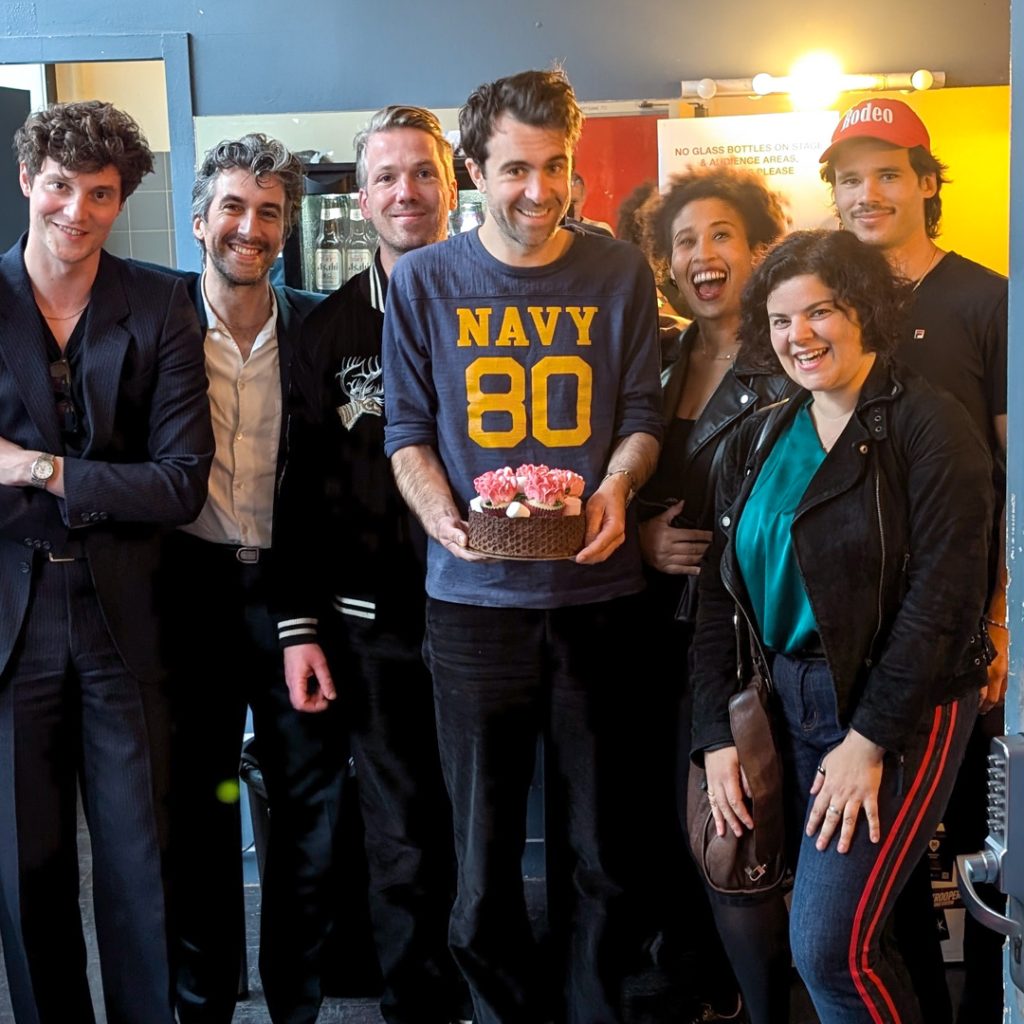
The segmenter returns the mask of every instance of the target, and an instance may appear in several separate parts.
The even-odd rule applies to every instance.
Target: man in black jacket
[[[173,1019],[167,961],[164,894],[160,872],[160,808],[166,756],[154,590],[159,528],[189,522],[203,505],[212,447],[199,329],[182,284],[101,251],[124,203],[152,167],[152,153],[133,118],[104,102],[54,104],[30,116],[15,137],[21,188],[28,200],[29,230],[0,260],[0,930],[15,1019],[26,1024],[93,1021],[79,906],[77,795],[80,787],[92,848],[94,908],[107,1018],[131,1024],[170,1024]]]
[[[278,141],[253,133],[215,146],[204,158],[193,187],[193,231],[204,254],[204,273],[186,275],[205,335],[205,353],[216,446],[208,499],[196,521],[167,539],[164,562],[166,614],[170,624],[174,742],[171,856],[174,902],[173,928],[178,1012],[181,1023],[228,1024],[234,1013],[244,932],[238,770],[247,705],[252,709],[258,756],[273,812],[263,881],[260,970],[270,1015],[275,1024],[306,1024],[315,1020],[321,1003],[320,956],[333,912],[328,890],[343,752],[330,715],[315,720],[290,708],[268,603],[275,494],[284,463],[285,406],[290,371],[303,319],[317,301],[313,295],[269,284],[268,273],[296,219],[302,195],[301,164]]]
[[[449,811],[438,764],[431,681],[419,654],[424,628],[423,560],[424,536],[396,488],[383,449],[384,399],[381,371],[381,343],[388,278],[397,260],[406,252],[445,238],[457,197],[451,149],[433,113],[416,107],[392,106],[377,112],[356,139],[360,209],[381,240],[372,265],[327,299],[307,321],[294,367],[288,467],[281,496],[274,543],[280,557],[279,633],[293,706],[309,712],[324,711],[337,696],[344,709],[358,778],[370,879],[370,909],[385,988],[380,1010],[389,1024],[438,1023],[467,1015],[446,937],[454,873]],[[330,660],[339,681],[337,692],[323,647],[338,653]],[[313,563],[307,556],[312,538],[316,538],[317,557]]]

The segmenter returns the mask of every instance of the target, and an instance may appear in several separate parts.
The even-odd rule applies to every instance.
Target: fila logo
[[[914,340],[924,340],[926,331],[922,328],[916,328],[913,335]]]

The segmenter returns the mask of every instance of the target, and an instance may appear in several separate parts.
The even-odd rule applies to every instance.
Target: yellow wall
[[[1008,274],[1009,222],[1009,86],[950,88],[911,93],[848,93],[836,105],[837,114],[873,94],[902,99],[918,112],[930,132],[933,153],[949,167],[950,184],[944,186],[940,244],[1002,273]],[[787,99],[767,96],[763,99],[727,98],[713,100],[708,113],[714,115],[732,115],[775,112],[791,109]]]
[[[64,102],[94,99],[109,101],[136,119],[153,151],[170,151],[166,90],[163,61],[140,61],[94,62],[56,65],[57,99]]]
[[[952,88],[915,94],[905,99],[922,117],[930,132],[933,153],[948,165],[950,182],[942,191],[943,209],[941,244],[1004,274],[1008,273],[1009,227],[1009,87]]]

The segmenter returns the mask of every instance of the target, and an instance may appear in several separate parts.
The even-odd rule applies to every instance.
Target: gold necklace
[[[925,278],[931,271],[937,261],[940,251],[937,245],[934,249],[932,258],[926,269],[914,283],[911,290],[916,291]]]
[[[86,305],[75,312],[66,316],[56,316],[43,314],[44,318],[49,321],[64,321],[72,319],[80,315],[87,308],[89,303],[87,301]]]
[[[698,335],[700,342],[700,350],[702,355],[706,358],[712,361],[733,361],[737,353],[738,348],[732,352],[724,355],[718,354],[712,354],[709,350],[706,342],[702,335]]]

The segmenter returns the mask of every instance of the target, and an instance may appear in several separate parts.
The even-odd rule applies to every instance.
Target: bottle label
[[[337,249],[317,249],[315,255],[315,286],[318,291],[325,292],[336,291],[342,284],[342,253]]]
[[[369,249],[360,247],[347,250],[346,256],[347,260],[348,277],[351,278],[367,269],[370,265],[372,261],[372,254]]]

